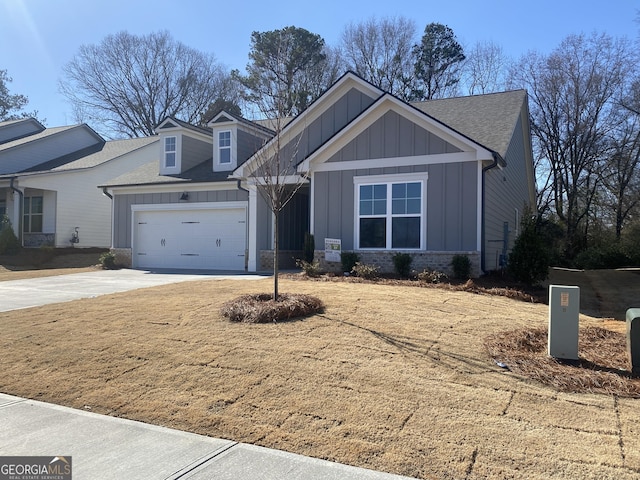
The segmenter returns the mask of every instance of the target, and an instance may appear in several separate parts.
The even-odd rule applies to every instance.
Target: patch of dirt
[[[487,353],[483,338],[506,331],[544,328],[548,313],[546,305],[480,293],[373,283],[280,280],[281,291],[314,295],[325,303],[325,311],[300,321],[262,324],[231,323],[220,315],[221,304],[240,295],[271,290],[272,279],[250,281],[210,280],[181,283],[36,308],[0,313],[1,392],[222,438],[226,438],[373,469],[425,479],[541,478],[630,479],[640,476],[640,414],[636,399],[607,395],[565,393],[498,366]],[[581,326],[604,327],[603,320],[582,316]]]

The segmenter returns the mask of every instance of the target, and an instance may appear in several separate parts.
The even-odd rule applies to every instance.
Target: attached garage
[[[247,212],[245,202],[221,202],[217,203],[206,203],[159,205],[132,205],[132,267],[144,269],[199,269],[244,271],[246,267]]]

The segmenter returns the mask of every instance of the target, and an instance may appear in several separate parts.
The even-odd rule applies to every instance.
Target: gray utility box
[[[576,286],[549,285],[549,323],[548,346],[548,354],[555,358],[571,360],[578,360],[579,311],[580,303],[580,289]]]
[[[629,359],[631,366],[633,376],[640,376],[640,308],[631,308],[626,311],[627,339],[627,347]]]

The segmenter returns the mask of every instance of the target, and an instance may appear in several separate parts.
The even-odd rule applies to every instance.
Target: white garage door
[[[224,209],[210,209],[146,211],[138,211],[134,213],[134,228],[133,247],[134,265],[138,268],[205,269],[226,270],[245,270],[246,230],[246,216],[244,208],[226,208]]]

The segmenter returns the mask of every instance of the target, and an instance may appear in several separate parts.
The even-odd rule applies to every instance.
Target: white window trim
[[[219,165],[224,166],[229,166],[233,164],[233,154],[232,156],[233,148],[233,133],[231,129],[227,130],[221,130],[217,132],[217,153],[218,151],[217,160]],[[228,132],[229,136],[229,146],[220,146],[220,135]],[[221,152],[224,148],[229,150],[229,162],[223,162]]]
[[[428,172],[416,174],[379,175],[369,176],[359,176],[353,178],[354,184],[354,249],[364,251],[419,251],[425,249],[426,241],[426,220],[427,202],[426,204]],[[359,212],[360,196],[360,186],[367,185],[375,185],[384,184],[388,185],[387,192],[387,212],[385,215],[388,227],[390,227],[389,220],[394,218],[403,216],[410,217],[415,217],[415,214],[407,215],[393,215],[391,207],[392,198],[390,185],[394,184],[403,183],[414,183],[421,182],[421,195],[420,232],[420,248],[391,248],[392,242],[392,228],[386,229],[386,246],[383,248],[360,248],[360,216]]]
[[[173,169],[177,168],[178,164],[178,141],[177,136],[166,136],[163,140],[163,164],[165,169]],[[167,165],[167,156],[170,152],[174,154],[174,165]],[[174,150],[167,150],[167,140],[173,139],[175,148]]]

